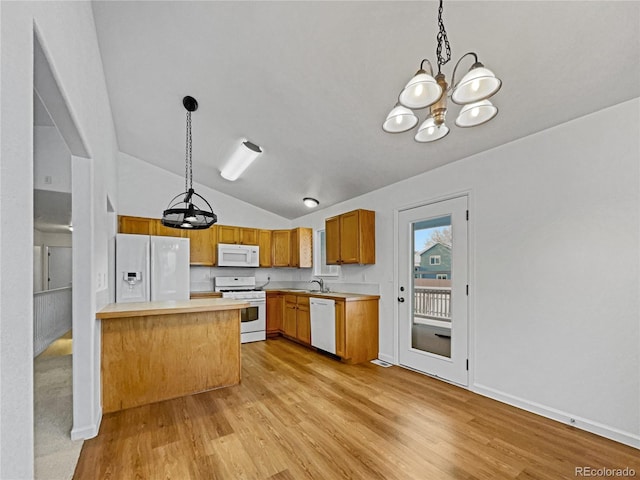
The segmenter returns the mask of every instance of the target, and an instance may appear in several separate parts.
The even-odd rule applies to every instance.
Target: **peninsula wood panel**
[[[102,320],[102,396],[103,412],[107,413],[240,383],[240,310],[223,310],[219,311],[158,315]]]

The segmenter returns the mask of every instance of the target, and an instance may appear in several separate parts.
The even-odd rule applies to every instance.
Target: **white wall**
[[[71,193],[71,156],[69,150],[56,127],[34,126],[34,189]],[[45,179],[48,175],[51,179],[51,183],[45,183]]]
[[[639,303],[640,187],[639,159],[640,101],[636,99],[468,158],[296,220],[295,224],[323,228],[325,217],[357,208],[376,209],[377,263],[372,266],[343,266],[341,281],[380,283],[380,357],[394,362],[397,358],[395,267],[397,233],[394,227],[394,213],[399,209],[468,190],[471,209],[471,309],[470,382],[473,390],[563,421],[576,420],[576,426],[640,447],[640,307]],[[463,141],[464,131],[454,131],[445,141]]]
[[[0,2],[1,38],[1,149],[0,190],[0,421],[0,478],[33,478],[33,366],[32,303],[33,282],[31,269],[23,267],[32,263],[33,221],[8,223],[16,211],[33,210],[33,115],[34,29],[38,34],[71,115],[91,155],[90,159],[76,159],[92,166],[94,182],[87,186],[89,203],[94,208],[85,217],[77,218],[74,211],[74,226],[84,225],[90,233],[89,255],[82,267],[87,273],[87,290],[95,295],[98,274],[106,274],[108,266],[106,197],[108,192],[113,202],[117,203],[115,168],[115,137],[90,2]],[[99,383],[94,366],[95,347],[98,329],[94,318],[96,301],[84,301],[81,318],[74,318],[74,345],[89,345],[86,351],[74,352],[74,429],[87,432],[94,427],[99,409],[94,392]]]

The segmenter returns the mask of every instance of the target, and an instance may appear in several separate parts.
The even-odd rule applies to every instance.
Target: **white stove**
[[[251,305],[241,311],[241,343],[245,343],[266,340],[266,292],[256,289],[255,277],[214,277],[214,291],[222,293],[223,298],[245,300]]]

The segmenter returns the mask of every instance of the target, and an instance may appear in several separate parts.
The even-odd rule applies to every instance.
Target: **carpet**
[[[34,360],[34,412],[35,434],[35,479],[40,480],[66,480],[72,478],[83,443],[82,441],[71,441],[70,434],[73,420],[72,415],[72,355],[45,356],[41,355]]]

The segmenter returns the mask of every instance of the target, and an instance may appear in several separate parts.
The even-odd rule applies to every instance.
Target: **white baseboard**
[[[87,440],[95,437],[98,435],[102,417],[102,410],[100,409],[97,416],[97,420],[93,424],[80,427],[73,427],[70,434],[72,440]]]
[[[640,449],[640,435],[628,432],[562,411],[517,397],[480,384],[476,384],[471,386],[472,391],[479,394],[516,407],[542,416],[595,434],[635,448]]]
[[[379,353],[378,358],[379,359],[391,364],[396,365],[396,363],[393,357],[393,356],[385,354]]]

